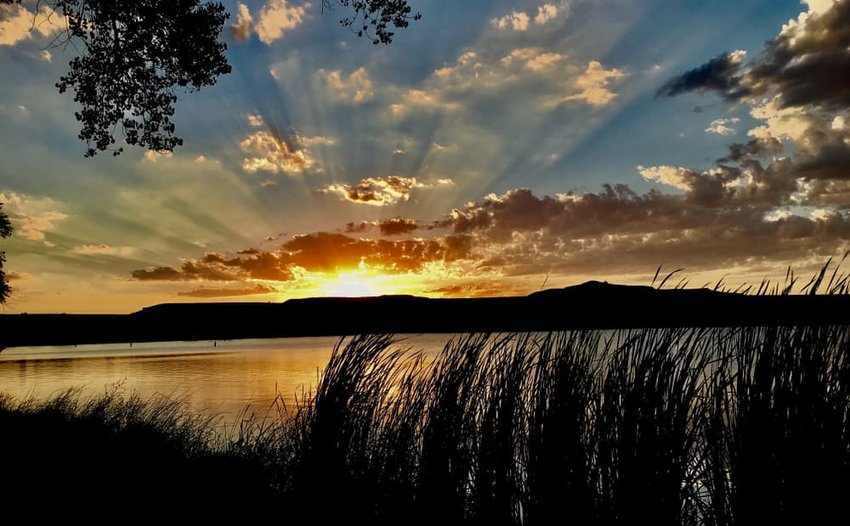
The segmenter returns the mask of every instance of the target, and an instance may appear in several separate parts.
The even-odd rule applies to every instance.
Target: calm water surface
[[[138,392],[144,399],[159,394],[186,398],[191,407],[220,414],[232,422],[247,405],[254,412],[262,414],[271,406],[278,393],[288,405],[303,392],[316,385],[319,373],[324,367],[339,337],[316,337],[251,340],[148,343],[74,346],[9,348],[0,353],[0,391],[19,397],[33,396],[43,398],[72,387],[82,387],[86,392],[98,393],[117,383],[121,383],[127,392]],[[399,335],[398,347],[437,353],[452,336],[444,334]]]

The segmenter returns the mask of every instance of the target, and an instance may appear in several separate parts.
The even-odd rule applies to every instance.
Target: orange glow
[[[391,292],[380,292],[376,286],[377,277],[365,277],[362,272],[354,271],[355,272],[343,273],[327,283],[321,286],[319,290],[323,296],[352,297],[375,296]]]

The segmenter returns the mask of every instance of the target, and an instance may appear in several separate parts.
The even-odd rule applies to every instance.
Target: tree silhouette
[[[74,114],[82,126],[78,137],[86,143],[86,157],[108,150],[117,156],[123,149],[116,146],[116,132],[122,132],[125,143],[159,151],[169,151],[183,142],[174,134],[175,128],[172,120],[178,90],[194,91],[215,83],[217,77],[232,70],[224,55],[227,46],[218,39],[228,15],[221,3],[203,3],[199,0],[43,0],[53,9],[55,19],[66,27],[54,39],[52,46],[74,47],[80,53],[69,62],[69,71],[55,84],[61,93],[71,88],[75,93],[74,99],[82,107]],[[8,5],[22,0],[0,0]]]
[[[391,28],[406,28],[411,20],[421,20],[421,13],[412,14],[412,9],[406,0],[335,0],[340,6],[353,8],[354,12],[352,16],[343,18],[340,22],[344,27],[348,27],[359,37],[369,38],[373,44],[391,44],[394,34]],[[323,8],[332,6],[332,0],[323,0]]]
[[[69,70],[56,85],[60,92],[74,90],[74,100],[82,106],[74,115],[81,124],[80,139],[86,143],[86,158],[107,150],[118,156],[124,149],[116,146],[116,133],[121,133],[126,144],[158,151],[170,151],[184,142],[176,134],[173,120],[178,91],[193,92],[215,83],[218,76],[232,71],[225,57],[226,45],[221,39],[222,30],[229,15],[221,3],[201,0],[37,0],[37,8],[42,4],[52,7],[56,19],[62,19],[66,28],[55,37],[53,46],[72,47],[80,53],[69,62]],[[351,28],[355,34],[369,38],[375,44],[392,42],[393,28],[407,27],[409,21],[421,18],[418,13],[412,15],[407,0],[322,0],[323,9],[334,3],[354,14],[341,20],[343,26]],[[0,0],[0,4],[20,4],[23,0]]]
[[[5,262],[5,252],[0,249],[0,304],[6,303],[5,302],[11,292],[3,267]],[[7,215],[2,210],[3,203],[0,203],[0,238],[6,238],[12,235],[12,228],[11,223]]]

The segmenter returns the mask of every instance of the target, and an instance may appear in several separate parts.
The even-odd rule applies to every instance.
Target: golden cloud
[[[282,136],[275,129],[257,131],[248,135],[240,144],[240,150],[253,156],[243,158],[242,169],[247,172],[254,173],[261,171],[276,173],[285,173],[291,175],[296,175],[312,168],[315,164],[315,159],[305,146],[303,138],[294,133],[287,137]]]
[[[449,179],[441,179],[431,182],[423,182],[414,177],[389,176],[387,177],[371,177],[363,179],[353,185],[341,183],[329,185],[318,190],[321,193],[336,194],[343,200],[355,203],[376,206],[386,206],[393,205],[401,201],[406,201],[410,199],[411,194],[414,189],[430,189],[453,185],[453,181]]]
[[[284,33],[294,29],[301,25],[306,17],[307,10],[311,7],[311,3],[306,3],[300,6],[287,5],[287,0],[269,0],[267,4],[262,8],[259,15],[259,19],[255,25],[254,29],[260,41],[268,45],[283,37]]]
[[[583,74],[578,77],[575,82],[575,87],[581,91],[576,94],[565,97],[563,101],[581,101],[593,106],[603,106],[608,104],[616,98],[617,94],[612,92],[608,87],[611,80],[624,77],[625,73],[615,68],[606,70],[600,62],[594,60],[589,62],[587,67]]]

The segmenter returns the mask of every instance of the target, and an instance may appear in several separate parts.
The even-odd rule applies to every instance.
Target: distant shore
[[[850,295],[747,295],[703,289],[680,289],[660,290],[644,286],[629,286],[589,282],[568,288],[543,290],[526,296],[458,299],[434,299],[411,296],[386,296],[362,298],[316,298],[292,300],[277,304],[263,303],[196,303],[155,305],[127,315],[69,314],[28,314],[0,315],[0,347],[170,341],[183,341],[312,336],[338,336],[371,333],[459,333],[549,331],[580,329],[809,325],[850,324]]]

